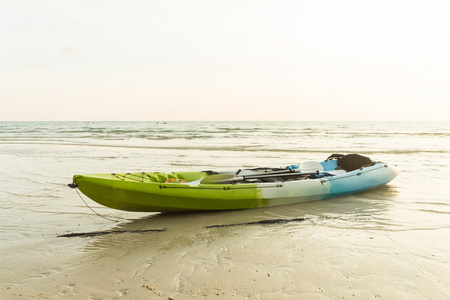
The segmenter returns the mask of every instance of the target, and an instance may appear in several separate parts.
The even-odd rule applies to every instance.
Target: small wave
[[[419,209],[418,211],[426,212],[430,213],[445,214],[449,214],[450,216],[450,211],[439,211],[427,209]]]
[[[181,139],[179,138],[203,140],[202,139],[218,138],[230,140],[238,138],[242,139],[253,140],[257,138],[269,137],[273,139],[286,139],[290,142],[295,142],[299,138],[303,140],[308,138],[313,139],[339,139],[351,142],[360,139],[357,143],[361,143],[368,139],[378,139],[380,143],[388,144],[394,141],[398,142],[398,138],[402,136],[423,138],[444,137],[450,137],[450,133],[444,133],[396,134],[387,133],[385,134],[372,134],[364,132],[342,132],[295,130],[260,130],[256,131],[234,130],[219,131],[211,130],[168,130],[164,131],[154,130],[103,130],[82,130],[48,131],[28,132],[30,131],[14,132],[7,132],[3,134],[0,140],[29,140],[52,139],[70,139],[74,138],[83,139],[107,139],[119,137],[125,139],[133,138],[152,139]]]
[[[413,203],[420,204],[430,205],[445,206],[450,206],[450,204],[446,202],[423,202],[417,201]]]
[[[221,144],[214,146],[208,145],[204,146],[200,145],[191,146],[183,145],[175,145],[171,146],[163,145],[158,146],[148,145],[132,145],[108,144],[92,143],[85,141],[70,141],[48,140],[44,141],[40,140],[33,141],[25,140],[10,140],[0,139],[0,144],[29,145],[40,145],[71,146],[97,147],[112,148],[146,149],[177,150],[191,150],[214,151],[227,151],[250,152],[288,153],[345,153],[357,153],[365,155],[378,154],[412,155],[415,154],[446,154],[450,153],[450,150],[445,150],[441,149],[437,150],[415,149],[394,149],[372,150],[365,150],[358,148],[312,148],[287,149],[282,147],[278,148],[267,148],[273,145],[241,145],[231,144],[233,145]],[[163,137],[152,139],[150,136],[147,140],[161,141],[168,140]],[[124,141],[124,139],[103,138],[104,141]],[[187,137],[185,140],[189,140]]]
[[[342,131],[326,130],[325,133],[329,135],[345,136],[353,138],[369,137],[367,138],[376,137],[381,137],[385,138],[392,137],[399,137],[403,136],[414,137],[414,136],[421,137],[450,137],[450,132],[397,132],[393,131],[385,132],[379,132],[357,131],[359,132],[353,131]]]

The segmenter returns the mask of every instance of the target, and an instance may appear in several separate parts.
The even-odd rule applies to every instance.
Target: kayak
[[[280,168],[260,168],[231,170],[219,172],[209,171],[175,172],[170,173],[160,172],[122,173],[81,175],[74,175],[70,188],[77,188],[85,195],[96,202],[107,207],[120,210],[142,212],[170,212],[212,210],[224,210],[245,209],[283,205],[327,199],[369,190],[388,183],[400,173],[399,169],[395,166],[380,162],[375,162],[350,171],[344,169],[339,166],[337,159],[330,159],[323,162],[309,161],[296,165],[292,165]]]

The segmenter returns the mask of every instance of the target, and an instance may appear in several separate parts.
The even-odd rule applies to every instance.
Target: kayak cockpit
[[[116,173],[110,174],[110,179],[148,183],[169,183],[194,185],[203,184],[234,184],[238,183],[242,184],[246,183],[251,184],[256,183],[273,182],[312,179],[346,173],[346,171],[339,168],[336,160],[322,162],[312,161],[308,161],[298,165],[293,165],[277,168],[268,168],[266,167],[225,171],[177,172],[166,173],[162,172]],[[107,175],[103,173],[101,176]]]
[[[211,173],[205,172],[173,172],[169,173],[161,172],[142,172],[138,173],[112,173],[111,176],[118,180],[125,181],[134,181],[148,183],[186,183],[195,181],[200,180],[208,176]]]
[[[326,160],[321,162],[313,161],[307,161],[297,165],[293,165],[277,168],[269,168],[265,167],[259,168],[243,169],[227,171],[202,171],[170,172],[172,173],[158,172],[120,173],[86,175],[100,179],[108,179],[113,181],[134,182],[163,184],[186,184],[191,186],[195,185],[216,184],[250,184],[272,182],[281,182],[297,180],[315,179],[319,178],[339,176],[358,169],[378,164],[365,157],[357,155],[350,155],[344,156],[352,158],[350,168],[343,164],[342,155],[333,154]],[[355,161],[362,158],[367,159],[370,164],[365,164],[367,160]]]

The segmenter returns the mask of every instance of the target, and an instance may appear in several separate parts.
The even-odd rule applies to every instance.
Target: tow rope
[[[89,209],[97,215],[107,220],[115,222],[119,222],[121,221],[117,220],[110,218],[104,216],[98,213],[92,208],[91,208],[81,195],[77,187],[78,187],[78,185],[74,183],[70,183],[72,184],[68,184],[69,187],[75,190],[80,198]]]

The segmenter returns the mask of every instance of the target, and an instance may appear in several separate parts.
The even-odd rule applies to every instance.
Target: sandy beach
[[[110,233],[95,237],[54,237],[52,242],[35,245],[28,251],[10,249],[9,253],[2,253],[1,294],[5,300],[16,297],[46,299],[202,299],[440,299],[445,299],[450,292],[447,257],[443,255],[446,248],[445,242],[437,249],[429,246],[434,230],[403,230],[386,232],[375,227],[369,228],[361,222],[353,228],[346,228],[352,216],[317,217],[318,210],[338,210],[343,200],[332,200],[327,202],[306,204],[289,207],[233,212],[159,215],[126,223],[105,231]],[[300,215],[306,216],[304,221],[265,225],[255,224],[205,228],[212,225],[233,225],[265,219],[287,219]],[[126,232],[150,229],[166,230],[159,232],[135,233]],[[449,236],[450,229],[441,229],[437,234]],[[366,210],[376,209],[367,204]],[[355,203],[361,199],[353,197]]]
[[[212,142],[210,136],[179,140],[177,128],[188,128],[197,124],[175,124],[173,130],[167,130],[167,138],[159,140],[135,139],[99,139],[96,135],[122,124],[98,124],[105,129],[93,131],[87,127],[85,137],[66,137],[68,128],[73,128],[74,124],[46,124],[41,134],[47,136],[51,127],[53,136],[42,142],[33,124],[33,137],[16,138],[17,133],[0,144],[0,188],[0,299],[446,299],[450,293],[450,261],[448,242],[450,235],[448,193],[444,174],[449,172],[449,155],[446,146],[447,135],[440,133],[440,127],[419,125],[414,129],[407,123],[401,133],[378,135],[360,136],[361,125],[342,125],[336,133],[335,147],[347,153],[361,151],[372,157],[395,163],[403,170],[402,174],[388,185],[368,192],[321,201],[252,210],[171,214],[123,212],[102,207],[89,199],[84,199],[97,213],[117,222],[105,219],[95,214],[85,205],[76,192],[67,186],[73,174],[130,170],[204,170],[216,167],[278,165],[310,159],[324,159],[329,155],[327,142],[334,134],[322,135],[322,124],[305,132],[299,124],[280,124],[280,129],[298,132],[285,142],[291,149],[280,149],[276,138],[258,137],[258,146],[243,147],[244,141],[257,135],[250,129],[242,130],[242,136],[229,136],[227,143],[215,148],[213,144],[225,137],[231,127],[235,133],[236,124],[205,124],[205,132],[215,132]],[[302,133],[325,150],[297,152],[295,142]],[[253,131],[272,130],[273,124],[263,125]],[[370,152],[375,145],[384,145],[380,153]],[[368,124],[364,132],[371,132],[372,124]],[[274,128],[272,136],[283,131]],[[146,130],[146,124],[135,124]],[[434,129],[438,133],[424,135]],[[412,130],[418,132],[417,136],[410,134]],[[386,132],[392,132],[386,124]]]

